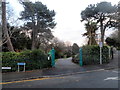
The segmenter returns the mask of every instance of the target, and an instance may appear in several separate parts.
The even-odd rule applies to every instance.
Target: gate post
[[[52,62],[51,63],[52,67],[55,67],[55,52],[54,48],[52,48],[51,53],[51,58]]]
[[[82,48],[80,48],[79,53],[80,57],[78,58],[80,58],[79,63],[80,66],[83,66],[82,54]]]

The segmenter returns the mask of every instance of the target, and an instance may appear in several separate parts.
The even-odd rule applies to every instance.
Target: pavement
[[[2,73],[2,82],[8,82],[12,81],[25,80],[39,78],[51,77],[64,76],[77,74],[89,72],[94,71],[106,69],[107,70],[108,68],[108,70],[112,69],[119,68],[118,65],[118,60],[120,60],[119,58],[120,54],[120,51],[116,51],[114,54],[114,58],[115,59],[111,60],[109,64],[95,65],[90,65],[82,66],[82,67],[77,64],[74,63],[70,60],[73,58],[59,59],[58,59],[56,63],[55,68],[49,68],[40,70],[36,70],[23,72],[16,72]]]

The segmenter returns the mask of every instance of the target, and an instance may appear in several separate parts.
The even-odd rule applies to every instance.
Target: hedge
[[[17,69],[17,63],[21,63],[22,62],[26,63],[26,70],[32,70],[44,68],[51,67],[51,60],[48,60],[47,56],[43,51],[39,50],[32,50],[34,51],[26,50],[28,51],[18,52],[2,52],[2,67],[12,67],[12,69],[10,70],[2,70],[3,72],[10,71],[16,71]],[[24,69],[22,67],[21,65],[21,69]]]
[[[91,45],[93,46],[84,46],[82,47],[82,51],[83,65],[87,65],[98,64],[100,63],[100,47],[96,45]],[[103,46],[102,51],[102,62],[105,63],[109,63],[109,48],[107,46]],[[74,56],[72,60],[73,62],[78,63],[79,63],[79,54],[78,54]]]

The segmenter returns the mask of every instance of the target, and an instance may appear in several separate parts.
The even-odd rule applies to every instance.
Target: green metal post
[[[80,48],[79,53],[80,53],[80,57],[79,64],[81,66],[83,66],[82,54],[82,48]]]
[[[51,58],[52,62],[51,63],[52,67],[55,67],[55,52],[54,47],[51,51]]]

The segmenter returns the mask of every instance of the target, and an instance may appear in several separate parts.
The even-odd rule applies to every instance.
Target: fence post
[[[79,53],[80,53],[80,57],[79,64],[81,66],[83,66],[82,54],[82,48],[80,48]]]

